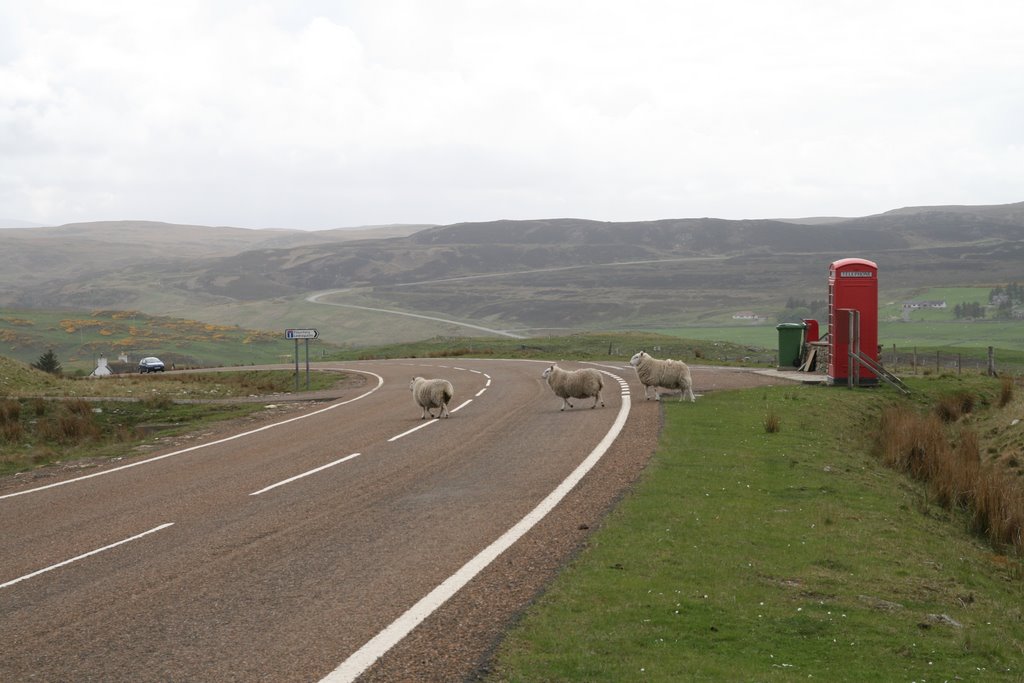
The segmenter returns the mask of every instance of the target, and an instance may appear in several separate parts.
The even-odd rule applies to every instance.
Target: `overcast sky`
[[[0,0],[0,217],[50,225],[79,221],[141,219],[210,225],[315,229],[375,224],[570,217],[617,221],[710,216],[728,218],[868,215],[908,205],[1010,203],[1024,200],[1024,3],[1017,0],[748,0],[457,0],[245,1],[241,0],[99,1]]]

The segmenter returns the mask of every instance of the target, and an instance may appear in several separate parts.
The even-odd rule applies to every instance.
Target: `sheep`
[[[433,418],[432,408],[440,408],[437,418],[450,416],[447,406],[453,397],[453,385],[446,379],[426,379],[420,376],[416,376],[410,382],[409,387],[413,394],[414,400],[422,409],[421,419],[426,419],[428,415]]]
[[[590,407],[595,409],[599,401],[603,408],[605,404],[600,394],[604,385],[604,381],[600,372],[591,368],[587,368],[570,371],[561,369],[556,364],[552,364],[541,375],[555,394],[563,400],[560,410],[564,411],[566,406],[572,408],[569,398],[577,398],[581,399],[594,397],[594,404]]]
[[[654,387],[655,400],[660,400],[658,393],[658,387],[673,390],[680,390],[680,401],[687,397],[693,403],[695,398],[692,388],[691,374],[688,366],[683,362],[669,359],[663,360],[655,359],[643,350],[632,356],[629,364],[635,368],[638,378],[644,387],[645,399],[649,399],[648,392],[649,387]]]

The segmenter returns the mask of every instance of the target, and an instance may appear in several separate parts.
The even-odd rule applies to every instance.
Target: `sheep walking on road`
[[[639,380],[644,386],[645,399],[649,399],[648,392],[649,387],[654,387],[654,398],[659,401],[658,388],[680,391],[680,401],[687,397],[693,403],[695,398],[692,388],[692,381],[689,367],[684,362],[669,359],[665,360],[655,359],[644,351],[640,351],[631,358],[630,363],[635,369]]]
[[[557,397],[563,398],[560,410],[564,410],[566,406],[573,408],[569,400],[575,398],[582,399],[594,397],[594,404],[590,407],[595,409],[599,401],[603,408],[605,404],[600,394],[604,385],[604,381],[600,372],[591,368],[587,368],[570,371],[564,370],[553,364],[541,374]]]
[[[436,417],[449,417],[448,404],[453,397],[453,385],[446,379],[428,379],[418,376],[412,379],[409,385],[415,401],[422,409],[421,419],[426,419],[428,415],[434,419],[433,409],[440,409]]]

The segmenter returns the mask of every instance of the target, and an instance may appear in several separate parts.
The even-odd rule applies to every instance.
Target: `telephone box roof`
[[[858,266],[866,266],[877,269],[877,264],[874,262],[869,260],[858,258],[845,258],[832,262],[830,267],[833,271],[847,266],[857,265]]]

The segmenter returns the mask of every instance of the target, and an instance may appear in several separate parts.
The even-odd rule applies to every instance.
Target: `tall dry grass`
[[[1001,408],[1005,407],[1014,399],[1015,382],[1013,377],[1003,376],[1001,379],[999,396],[998,401],[998,406]]]
[[[947,509],[962,509],[969,513],[971,530],[985,537],[998,549],[1012,549],[1019,554],[1024,552],[1024,489],[1015,477],[1000,467],[982,463],[979,436],[974,430],[962,427],[952,434],[946,424],[953,413],[974,402],[965,402],[960,395],[942,398],[931,413],[922,415],[904,405],[891,406],[883,410],[878,437],[879,454],[885,464],[925,483],[935,502]]]

